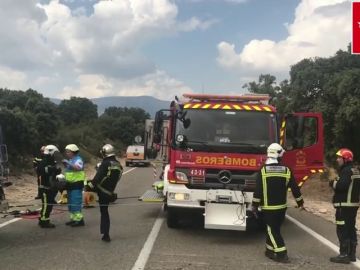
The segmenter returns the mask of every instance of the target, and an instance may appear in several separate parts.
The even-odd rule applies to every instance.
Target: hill
[[[109,97],[94,98],[90,100],[98,106],[98,114],[101,115],[105,109],[112,106],[119,107],[138,107],[143,109],[147,112],[153,117],[154,117],[157,110],[168,108],[171,101],[160,100],[150,96],[111,96]],[[50,100],[56,104],[59,104],[61,100],[59,99],[52,99]]]

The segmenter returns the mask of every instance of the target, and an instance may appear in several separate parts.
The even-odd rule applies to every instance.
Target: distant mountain
[[[138,107],[143,109],[147,112],[154,118],[156,111],[161,109],[165,109],[169,107],[170,101],[160,100],[150,96],[113,96],[109,97],[94,98],[90,100],[98,106],[98,115],[102,114],[106,108],[113,106],[118,107]],[[52,99],[50,100],[56,104],[58,104],[62,101],[59,99]]]

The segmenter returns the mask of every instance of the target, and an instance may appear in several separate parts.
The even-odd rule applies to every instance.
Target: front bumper
[[[208,203],[238,204],[244,205],[250,210],[252,200],[253,196],[253,192],[245,192],[237,190],[217,189],[204,190],[202,189],[188,189],[185,185],[179,184],[168,184],[167,191],[167,204],[169,207],[196,208],[205,209],[205,204]]]

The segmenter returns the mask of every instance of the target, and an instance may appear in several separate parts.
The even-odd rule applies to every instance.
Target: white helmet
[[[105,144],[102,148],[100,152],[103,156],[107,157],[111,156],[115,156],[115,148],[110,144]]]
[[[77,145],[75,144],[70,144],[66,146],[65,149],[66,150],[73,152],[75,152],[79,151],[79,149]]]
[[[274,158],[276,159],[282,157],[285,151],[282,147],[282,146],[277,143],[272,143],[267,149],[267,157],[270,158]]]
[[[59,150],[56,146],[52,145],[47,145],[46,147],[45,145],[44,152],[45,155],[50,155],[52,156],[56,153],[54,152],[59,152]]]

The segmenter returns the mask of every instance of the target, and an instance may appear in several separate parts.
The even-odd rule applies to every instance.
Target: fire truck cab
[[[269,104],[269,95],[248,94],[237,96],[190,94],[184,94],[184,101],[175,100],[171,103],[170,109],[159,111],[156,115],[154,129],[154,141],[162,136],[163,121],[168,120],[169,125],[167,130],[168,158],[164,171],[163,190],[164,201],[167,211],[167,226],[174,228],[178,226],[184,212],[198,210],[204,214],[204,228],[213,229],[246,230],[248,219],[252,218],[251,205],[255,184],[256,175],[266,159],[266,149],[272,142],[279,142],[286,150],[283,159],[283,163],[292,169],[299,187],[314,173],[323,172],[323,140],[322,117],[320,113],[294,113],[281,118],[276,114],[276,108]]]

